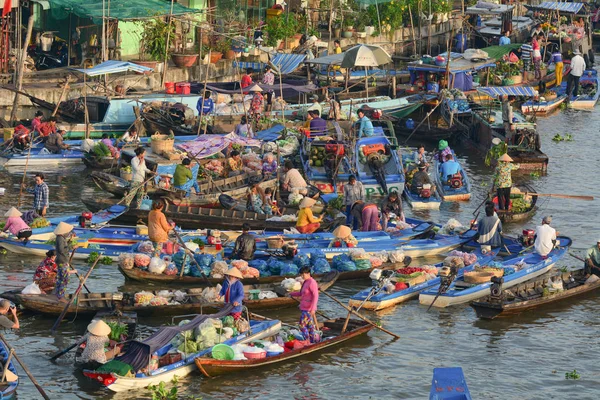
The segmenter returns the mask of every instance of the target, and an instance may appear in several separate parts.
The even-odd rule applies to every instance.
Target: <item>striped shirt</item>
[[[40,210],[44,208],[49,206],[49,189],[46,183],[42,182],[40,185],[36,184],[33,190],[29,191],[33,193],[34,197],[33,205],[35,210]]]
[[[522,44],[521,48],[521,58],[523,62],[529,62],[531,59],[531,53],[533,52],[533,48],[532,45],[528,44]]]

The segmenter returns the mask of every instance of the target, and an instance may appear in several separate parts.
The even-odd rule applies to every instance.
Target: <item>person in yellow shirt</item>
[[[300,203],[299,207],[300,209],[296,226],[296,229],[301,233],[314,233],[320,226],[321,220],[322,222],[322,217],[318,218],[314,216],[311,208],[317,201],[309,197],[305,197]]]
[[[342,52],[340,41],[341,40],[336,39],[334,42],[334,54],[341,54]],[[334,66],[333,69],[335,71],[340,71],[340,66]]]

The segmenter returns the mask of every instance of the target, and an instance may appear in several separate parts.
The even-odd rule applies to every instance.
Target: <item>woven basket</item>
[[[490,272],[480,272],[473,271],[469,272],[465,272],[464,275],[464,279],[466,283],[476,284],[487,283],[485,282],[490,282],[492,277],[494,276],[494,274]]]
[[[482,272],[491,273],[496,277],[500,278],[500,277],[504,276],[504,270],[501,268],[486,267],[482,267],[475,270],[478,272]]]
[[[169,139],[168,135],[159,134],[155,134],[151,136],[151,148],[154,154],[160,154],[164,152],[170,153],[169,152],[173,151],[174,145],[174,139]]]
[[[131,172],[126,172],[125,170],[121,169],[120,172],[120,177],[125,180],[130,181],[133,179],[133,173]]]
[[[292,243],[295,241],[293,240],[286,240],[282,238],[284,237],[270,237],[265,239],[267,243],[269,249],[281,249],[285,244]]]
[[[511,80],[513,83],[514,84],[521,84],[523,81],[523,76],[521,75],[512,75],[514,76],[509,76],[507,79]]]

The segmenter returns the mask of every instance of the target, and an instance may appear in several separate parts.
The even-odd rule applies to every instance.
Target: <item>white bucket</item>
[[[54,40],[54,34],[50,32],[48,32],[41,35],[41,45],[42,51],[50,51],[51,49],[52,44]]]

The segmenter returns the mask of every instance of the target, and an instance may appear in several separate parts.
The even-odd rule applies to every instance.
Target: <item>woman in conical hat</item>
[[[320,226],[322,221],[322,217],[318,218],[314,216],[311,207],[316,204],[316,200],[312,198],[308,197],[304,197],[301,202],[299,206],[300,210],[298,214],[298,219],[296,225],[296,229],[301,233],[307,234],[308,233],[314,233]]]
[[[3,232],[10,231],[10,233],[16,236],[17,238],[27,244],[28,239],[32,234],[32,230],[24,221],[21,217],[22,213],[15,207],[11,207],[4,215],[8,219],[4,227]]]
[[[519,165],[513,164],[513,159],[506,153],[499,157],[495,171],[494,182],[497,192],[499,210],[509,210],[510,202],[510,196],[512,185],[512,171],[518,169]]]
[[[110,326],[102,320],[95,319],[87,326],[87,332],[78,342],[78,344],[86,343],[86,346],[78,361],[85,363],[92,363],[98,365],[104,364],[109,360],[119,353],[121,347],[117,346],[109,350],[105,351],[106,345],[110,343],[109,336],[111,332]]]
[[[70,240],[73,235],[73,226],[64,222],[60,222],[53,232],[56,236],[55,247],[56,260],[55,261],[58,267],[56,278],[55,292],[58,298],[62,300],[64,299],[66,289],[69,282],[69,275],[77,271],[70,269],[69,263],[70,253],[72,250]]]
[[[334,239],[330,242],[329,247],[355,247],[358,243],[357,239],[352,235],[352,231],[350,227],[344,225],[340,225],[333,231]]]

